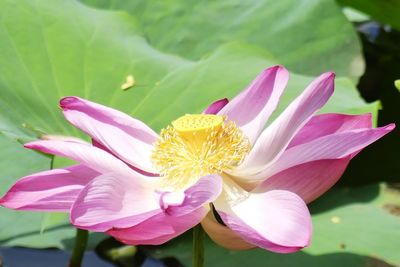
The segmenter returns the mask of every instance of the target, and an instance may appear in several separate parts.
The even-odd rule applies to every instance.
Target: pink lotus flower
[[[116,110],[76,97],[66,97],[59,102],[66,119],[91,137],[94,145],[74,139],[50,138],[29,143],[24,147],[76,160],[79,164],[62,169],[49,170],[24,177],[15,183],[0,201],[2,206],[22,210],[69,212],[71,223],[79,228],[106,233],[128,244],[161,244],[202,222],[204,228],[216,242],[230,248],[242,249],[256,246],[269,250],[283,253],[294,252],[308,245],[312,234],[311,218],[306,204],[318,197],[332,187],[342,174],[350,160],[362,149],[383,136],[394,128],[393,124],[375,129],[371,128],[371,115],[315,114],[327,101],[334,91],[334,73],[324,73],[316,79],[264,130],[265,124],[277,105],[288,80],[288,70],[278,65],[262,72],[249,87],[229,102],[225,99],[213,103],[201,114],[184,116],[174,121],[158,135],[144,123]],[[212,203],[225,226],[216,222],[208,203]]]

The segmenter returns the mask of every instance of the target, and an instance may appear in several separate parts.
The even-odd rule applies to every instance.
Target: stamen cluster
[[[239,128],[231,121],[217,126],[213,125],[209,128],[200,132],[196,131],[187,132],[183,133],[172,126],[167,127],[161,131],[159,140],[154,145],[154,150],[152,156],[152,160],[155,167],[164,178],[163,181],[165,186],[175,188],[181,188],[194,183],[201,177],[209,174],[220,173],[230,170],[239,165],[250,150],[251,146],[249,141]],[[207,116],[205,115],[196,115],[199,116]]]

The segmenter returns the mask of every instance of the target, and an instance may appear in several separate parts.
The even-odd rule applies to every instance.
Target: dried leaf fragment
[[[135,85],[135,80],[133,75],[128,75],[126,78],[125,84],[124,82],[121,86],[121,89],[125,91],[126,90],[127,90]]]

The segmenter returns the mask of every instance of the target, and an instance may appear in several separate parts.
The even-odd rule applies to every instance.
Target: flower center
[[[220,173],[232,169],[241,163],[250,150],[251,146],[249,140],[235,124],[233,121],[225,122],[224,116],[197,114],[193,115],[189,114],[183,116],[172,122],[172,126],[169,126],[161,130],[160,137],[154,145],[154,150],[152,156],[152,161],[155,167],[163,177],[163,186],[175,189],[182,189],[196,182],[200,177],[211,174]]]

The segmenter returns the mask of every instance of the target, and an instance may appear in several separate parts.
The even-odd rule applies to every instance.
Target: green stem
[[[193,244],[192,255],[193,253],[192,263],[193,267],[203,267],[204,265],[204,246],[203,242],[204,236],[204,231],[201,225],[202,224],[199,224],[193,228]]]
[[[77,229],[75,240],[75,244],[72,253],[70,260],[69,267],[81,267],[82,260],[84,255],[87,244],[88,238],[88,232],[87,230]]]
[[[53,155],[51,156],[50,165],[50,166],[51,171],[54,167],[54,164],[55,156]]]

